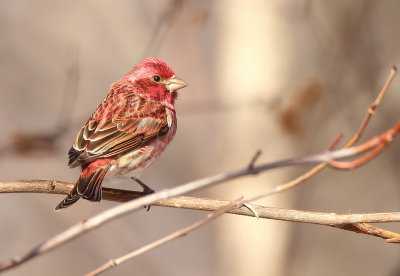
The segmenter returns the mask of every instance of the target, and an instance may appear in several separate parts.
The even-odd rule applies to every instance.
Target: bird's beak
[[[178,78],[175,76],[174,76],[167,80],[166,81],[166,87],[167,89],[170,93],[175,92],[178,90],[187,86],[187,82],[186,84],[182,79]]]

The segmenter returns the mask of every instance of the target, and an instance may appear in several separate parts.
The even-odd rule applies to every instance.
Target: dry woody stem
[[[176,238],[210,221],[226,212],[239,215],[254,216],[261,218],[323,225],[382,238],[391,243],[400,243],[400,234],[396,233],[367,224],[368,223],[400,222],[400,212],[357,214],[343,214],[312,212],[269,207],[247,204],[250,202],[263,197],[285,191],[298,185],[328,166],[338,169],[354,169],[372,160],[385,148],[389,145],[400,131],[400,119],[394,126],[378,136],[358,146],[353,147],[354,143],[358,141],[378,105],[385,94],[397,70],[394,66],[384,87],[370,108],[355,136],[340,150],[333,150],[339,142],[341,136],[330,146],[329,151],[323,153],[293,158],[259,165],[255,164],[261,152],[256,153],[248,166],[244,168],[194,181],[179,186],[142,197],[138,197],[143,193],[116,189],[103,188],[103,199],[125,203],[112,208],[73,226],[20,255],[0,263],[0,272],[21,264],[33,258],[49,251],[69,241],[110,221],[139,209],[146,205],[151,205],[209,211],[215,211],[211,216],[173,233],[160,240],[149,244],[123,257],[113,260],[99,268],[99,273],[114,266],[119,262],[130,258]],[[319,164],[303,175],[290,182],[278,186],[274,189],[246,200],[229,201],[179,196],[185,193],[214,185],[240,177],[251,175],[276,168],[307,164]],[[46,180],[0,181],[0,193],[36,193],[67,194],[73,189],[73,184],[58,181]],[[357,159],[350,161],[340,161],[342,158],[354,157]],[[92,275],[98,275],[96,271]]]

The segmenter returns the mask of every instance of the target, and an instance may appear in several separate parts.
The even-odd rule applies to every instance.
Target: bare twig
[[[341,132],[338,136],[330,146],[329,149],[331,151],[336,149],[337,147],[337,146],[343,138],[344,136]]]
[[[351,163],[351,166],[346,164],[345,168],[354,168],[365,163],[377,155],[386,145],[390,143],[399,130],[400,120],[395,127],[380,136],[354,148],[343,149],[338,151],[315,155],[290,159],[254,167],[254,162],[257,158],[257,154],[248,168],[191,182],[181,186],[149,195],[113,208],[72,227],[37,246],[31,250],[20,256],[15,257],[3,263],[0,263],[0,271],[16,266],[34,257],[46,252],[103,224],[146,205],[152,204],[157,201],[219,183],[242,176],[254,174],[274,168],[302,164],[307,164],[324,162],[310,172],[297,179],[300,180],[317,172],[326,166],[326,163],[332,164],[333,167],[339,167],[346,162],[338,163],[334,160],[357,155],[364,152],[369,151],[366,155]],[[339,228],[382,237],[391,242],[398,242],[400,239],[400,235],[389,231],[365,224],[367,221],[363,220],[359,222],[343,223],[338,225],[324,224]],[[360,129],[350,142],[344,147],[348,147],[353,144],[358,140],[374,111],[382,98],[395,74],[395,68],[393,68],[392,73],[377,99],[371,107]],[[282,188],[287,189],[301,182],[291,182],[277,187],[274,193],[279,192]],[[55,191],[54,185],[50,185],[50,190]],[[302,222],[315,223],[317,222],[302,221]],[[296,221],[297,217],[289,221]],[[389,213],[391,218],[394,213]],[[260,212],[256,211],[260,218]],[[247,213],[252,210],[246,209]],[[388,216],[384,217],[387,221]]]
[[[392,66],[392,68],[389,76],[387,80],[379,94],[375,100],[373,104],[371,104],[365,117],[358,131],[354,136],[344,147],[345,148],[353,146],[360,138],[373,114],[374,114],[375,110],[378,106],[386,93],[394,78],[397,73],[397,69],[396,66]]]
[[[185,1],[179,0],[170,0],[165,9],[159,17],[154,27],[151,35],[145,49],[143,56],[153,55],[158,52],[158,51],[165,39],[169,30],[170,30],[179,14],[185,4]]]
[[[363,165],[368,162],[374,158],[392,141],[394,137],[400,130],[400,119],[395,126],[377,137],[368,141],[360,146],[358,150],[362,150],[361,147],[372,148],[372,150],[357,160],[344,162],[342,161],[337,161],[333,160],[329,162],[329,165],[335,168],[340,169],[353,169],[359,166]]]
[[[34,257],[49,251],[73,239],[110,221],[119,217],[130,213],[146,205],[154,204],[155,202],[220,183],[236,178],[248,175],[256,174],[260,172],[280,167],[304,164],[309,164],[325,162],[329,162],[336,159],[344,158],[354,156],[366,151],[370,150],[375,146],[379,146],[380,139],[375,139],[373,143],[363,144],[357,147],[334,151],[330,151],[320,154],[299,157],[255,166],[250,170],[247,168],[220,174],[184,184],[171,189],[165,190],[139,198],[136,200],[128,202],[105,211],[87,220],[73,226],[33,248],[22,255],[13,258],[0,264],[0,271],[14,267]],[[392,138],[398,133],[394,132]],[[391,139],[386,142],[389,143]]]
[[[86,274],[85,276],[93,276],[101,274],[101,273],[126,261],[157,247],[167,243],[192,231],[206,224],[219,217],[225,213],[242,204],[243,197],[220,207],[212,213],[203,219],[196,222],[186,227],[172,233],[160,239],[150,243],[136,250],[118,258],[110,260],[106,263],[94,270]]]
[[[255,208],[262,212],[262,218],[275,219],[289,221],[293,221],[331,226],[340,229],[374,236],[382,238],[391,243],[400,243],[400,234],[379,228],[365,223],[366,222],[394,222],[400,221],[400,212],[386,213],[360,214],[337,214],[331,213],[309,212],[269,207],[251,205],[246,203],[246,207],[243,200],[239,199],[233,202],[208,199],[193,198],[185,197],[186,202],[190,202],[190,198],[195,202],[199,200],[210,202],[208,211],[214,211],[205,218],[146,245],[138,249],[116,259],[112,259],[85,275],[86,276],[96,276],[128,260],[136,257],[150,250],[165,244],[190,232],[200,227],[227,212],[234,214],[242,214],[259,217],[258,212]],[[198,209],[198,206],[192,206],[188,209]],[[201,205],[204,209],[205,204]],[[245,210],[251,212],[243,212]]]
[[[261,150],[258,150],[253,157],[248,166],[248,169],[251,170],[254,168],[255,163],[258,159],[261,156],[262,152]]]
[[[239,177],[254,174],[275,168],[303,164],[309,164],[319,162],[326,162],[337,168],[343,168],[343,164],[347,164],[350,162],[342,162],[334,160],[357,155],[370,150],[372,150],[362,157],[354,161],[350,161],[351,166],[346,165],[346,169],[354,168],[362,165],[374,157],[393,140],[400,130],[400,119],[395,126],[382,134],[356,147],[333,151],[329,151],[325,153],[300,157],[269,163],[254,167],[254,163],[260,154],[258,151],[247,168],[217,175],[188,183],[196,184],[192,189],[197,189]],[[28,180],[24,181],[0,181],[0,193],[19,193],[23,192],[40,193],[68,194],[72,188],[74,184],[45,180]],[[104,199],[122,202],[142,196],[143,192],[126,191],[115,189],[103,188],[103,195]],[[304,179],[315,171],[309,171],[311,172],[298,178],[288,183],[278,186],[267,194],[261,196],[279,192],[297,184],[300,179]],[[179,194],[192,191],[190,187],[189,190],[181,192]]]
[[[397,72],[396,66],[392,66],[391,71],[383,87],[374,102],[370,106],[357,132],[352,138],[343,148],[348,148],[354,145],[361,137],[367,125],[379,104],[388,90]],[[302,175],[293,180],[275,187],[275,188],[264,193],[256,196],[250,199],[252,201],[266,197],[275,194],[281,193],[298,185],[304,182],[328,166],[327,161],[316,166]],[[329,148],[329,150],[335,149],[343,137],[341,133],[332,144]],[[380,148],[376,149],[374,153],[369,153],[372,157],[377,155],[381,151],[383,150],[384,146]],[[336,168],[340,168],[341,163],[329,163]],[[369,160],[367,159],[363,159],[363,164]],[[349,166],[349,164],[344,164],[344,166]],[[351,163],[352,165],[356,165],[355,163]],[[368,159],[368,156],[364,157]]]
[[[260,218],[308,223],[326,225],[339,225],[363,222],[366,223],[391,222],[396,222],[400,221],[400,212],[386,213],[360,214],[342,214],[313,212],[309,212],[280,208],[251,205],[253,209],[257,212]],[[170,207],[195,210],[210,211],[215,211],[220,207],[229,204],[229,201],[213,199],[181,196],[165,199],[152,204],[154,206]],[[56,190],[60,191],[64,190],[67,195],[74,184],[55,181],[40,180],[40,181],[33,181],[25,182],[21,181],[17,182],[4,181],[0,183],[1,188],[6,187],[9,191],[14,190],[15,185],[28,188],[22,188],[18,191],[28,191],[34,183],[35,188],[35,193],[39,191],[38,187],[42,186],[42,191],[47,192],[47,186],[51,183],[56,183]],[[103,199],[118,202],[125,202],[137,198],[136,193],[131,191],[107,188],[103,188]],[[228,213],[253,217],[254,213],[245,207],[231,209]],[[60,187],[65,186],[65,189]]]
[[[196,184],[192,189],[197,189],[218,183],[224,182],[235,178],[259,173],[268,170],[281,167],[327,162],[332,163],[335,168],[337,163],[335,160],[358,155],[365,152],[373,150],[357,160],[357,166],[361,165],[365,162],[370,160],[371,153],[375,155],[379,152],[391,142],[400,130],[400,119],[395,126],[382,134],[356,147],[333,151],[324,152],[324,153],[300,157],[274,162],[268,163],[258,166],[253,165],[259,155],[258,151],[247,168],[237,170],[205,178],[197,181],[190,182],[187,184]],[[0,193],[43,193],[68,194],[72,188],[74,184],[50,180],[25,180],[21,181],[0,181]],[[104,199],[122,202],[130,199],[139,197],[144,194],[142,192],[126,191],[115,189],[103,188],[103,193]],[[275,190],[280,191],[293,184],[291,182],[297,182],[297,178],[296,180],[283,185],[277,186]],[[190,191],[185,188],[180,194]],[[302,180],[307,175],[301,176]]]
[[[361,222],[361,223],[346,224],[333,226],[333,227],[345,230],[351,231],[356,233],[360,233],[374,236],[379,237],[384,239],[389,243],[400,243],[400,234],[383,229],[379,228],[378,227]]]

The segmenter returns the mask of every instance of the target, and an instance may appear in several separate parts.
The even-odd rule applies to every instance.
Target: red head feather
[[[163,81],[157,82],[153,79],[157,76],[161,77],[162,80],[166,80],[172,78],[175,74],[173,70],[163,60],[153,57],[148,57],[124,76],[124,78],[131,82],[136,89],[138,89],[138,92],[145,97],[156,101],[165,102],[169,104],[169,105],[173,105],[175,100],[177,96],[176,93],[171,94],[167,90]]]

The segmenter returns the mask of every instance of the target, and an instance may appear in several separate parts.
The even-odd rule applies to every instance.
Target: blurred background
[[[263,152],[259,163],[324,151],[341,132],[348,140],[358,128],[367,110],[384,83],[393,64],[400,65],[399,1],[241,1],[237,0],[197,1],[193,0],[133,1],[4,1],[0,1],[0,126],[0,179],[50,179],[75,182],[80,170],[67,168],[67,153],[79,129],[107,93],[110,85],[147,56],[156,56],[165,60],[189,85],[181,91],[177,102],[178,132],[173,142],[157,162],[142,176],[142,180],[156,190],[175,186],[196,179],[246,166],[258,148]],[[110,270],[105,275],[400,275],[400,246],[386,243],[381,239],[325,227],[226,215],[216,221],[181,238]],[[4,274],[7,275],[82,275],[110,259],[125,254],[205,216],[205,212],[154,207],[149,212],[141,211],[119,219],[68,244]],[[399,211],[400,143],[396,141],[374,161],[355,171],[344,172],[327,169],[295,189],[257,202],[267,206],[339,213]],[[64,196],[32,194],[0,194],[0,260],[18,254],[74,224],[118,204],[104,201],[96,205],[82,200],[72,207],[57,213],[52,210]],[[294,178],[310,167],[288,168],[230,182],[191,194],[195,196],[228,199],[255,195]],[[364,140],[392,126],[399,119],[400,81],[397,77],[366,131]],[[107,180],[105,186],[137,190],[138,186],[127,177]],[[383,225],[393,231],[400,231],[399,224]],[[37,135],[44,135],[46,140],[38,140]]]

